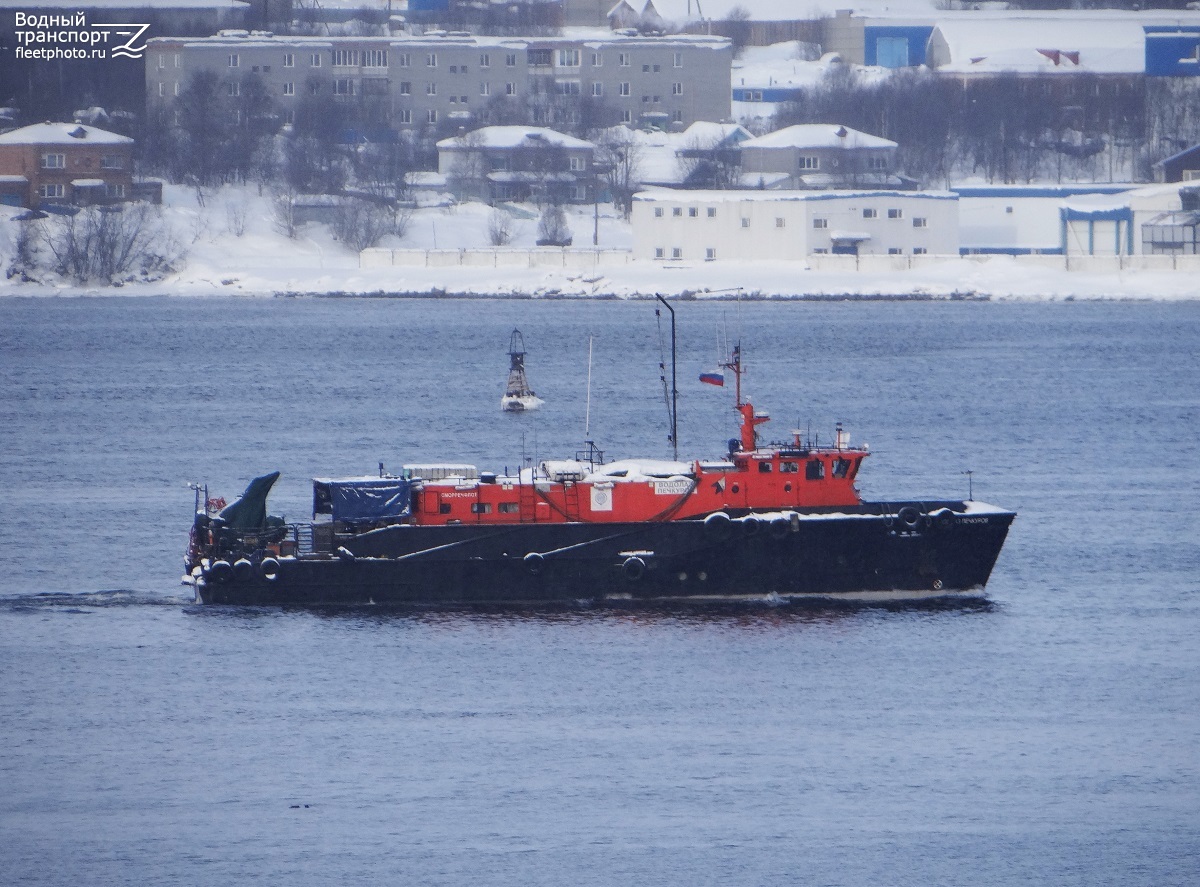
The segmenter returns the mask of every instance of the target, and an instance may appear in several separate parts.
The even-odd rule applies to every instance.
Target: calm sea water
[[[866,498],[966,495],[969,480],[976,497],[1020,511],[983,603],[956,607],[825,609],[762,606],[716,611],[578,610],[548,613],[315,612],[194,607],[178,582],[194,480],[231,499],[253,475],[281,469],[273,511],[304,517],[311,476],[376,473],[379,462],[466,461],[493,468],[575,451],[588,431],[612,455],[670,456],[658,366],[663,349],[652,303],[503,301],[50,299],[0,301],[0,881],[6,884],[857,885],[1194,885],[1200,874],[1200,304],[763,303],[679,304],[682,454],[717,456],[735,431],[730,392],[693,381],[715,363],[720,329],[745,342],[749,390],[780,436],[797,427],[831,434],[837,420],[873,449],[860,481]],[[525,332],[530,380],[547,407],[524,417],[499,413],[511,328]],[[594,350],[590,411],[586,388],[589,338]]]

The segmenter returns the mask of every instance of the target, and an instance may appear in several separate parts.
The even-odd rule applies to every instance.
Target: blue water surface
[[[1200,304],[679,302],[680,456],[717,457],[736,430],[731,391],[698,384],[697,373],[715,368],[721,337],[744,343],[747,389],[779,438],[797,428],[831,437],[837,421],[873,450],[859,480],[865,498],[975,497],[1020,512],[983,602],[955,606],[824,608],[761,605],[710,610],[566,609],[550,612],[313,611],[196,607],[178,582],[196,480],[232,499],[254,475],[282,470],[271,510],[299,520],[312,508],[309,479],[442,460],[501,470],[531,458],[571,456],[588,435],[613,456],[671,457],[659,365],[671,342],[650,301],[165,299],[0,300],[0,882],[13,884],[848,885],[1194,885],[1200,874]],[[499,412],[512,327],[524,332],[530,380],[546,407],[520,417]]]

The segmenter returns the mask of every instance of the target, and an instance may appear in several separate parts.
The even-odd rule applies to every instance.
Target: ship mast
[[[734,347],[729,360],[721,362],[721,368],[731,370],[735,377],[735,408],[741,417],[741,438],[740,443],[742,451],[752,451],[757,449],[757,433],[755,429],[759,425],[769,421],[769,415],[765,413],[756,413],[752,404],[748,400],[742,401],[741,378],[743,371],[740,341]]]
[[[656,298],[670,312],[671,322],[671,386],[667,403],[670,425],[670,432],[669,436],[673,449],[673,458],[678,461],[678,439],[677,406],[678,393],[677,382],[677,369],[675,311],[661,294],[656,294]],[[665,367],[660,360],[660,370],[665,393],[666,384]]]

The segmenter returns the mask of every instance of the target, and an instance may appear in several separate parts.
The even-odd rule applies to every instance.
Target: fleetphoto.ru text
[[[150,25],[143,23],[88,23],[85,11],[62,14],[32,14],[17,10],[14,14],[15,58],[23,60],[93,59],[121,58],[141,59],[146,47],[144,42],[138,42]]]

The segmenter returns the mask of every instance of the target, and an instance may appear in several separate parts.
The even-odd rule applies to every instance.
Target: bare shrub
[[[37,247],[39,230],[35,222],[29,220],[18,222],[13,247],[13,254],[12,261],[6,271],[7,278],[19,277],[23,281],[30,281],[36,279],[38,267]]]
[[[397,204],[392,207],[393,219],[393,229],[390,233],[399,238],[404,238],[410,227],[414,213],[414,207],[410,205]]]
[[[275,230],[291,239],[295,239],[298,226],[296,215],[296,205],[297,197],[296,192],[289,189],[276,192],[271,198],[272,220]]]
[[[89,282],[118,283],[138,277],[149,280],[158,279],[171,270],[182,255],[181,249],[157,207],[141,202],[111,207],[85,208],[72,215],[57,216],[44,220],[41,225],[39,244],[39,259],[45,262],[57,273],[78,283]]]
[[[248,213],[248,204],[244,201],[231,202],[226,206],[227,224],[227,230],[236,237],[240,238],[244,236],[246,229],[246,225]]]
[[[334,215],[333,230],[335,236],[349,247],[358,251],[374,246],[383,236],[396,232],[396,214],[393,207],[386,204],[358,198],[344,198]]]
[[[511,242],[513,234],[513,216],[508,212],[500,208],[493,208],[489,216],[488,225],[489,242],[493,247],[505,246]]]
[[[564,211],[561,205],[551,204],[544,209],[539,217],[537,245],[542,246],[570,246],[573,240],[572,233]]]

